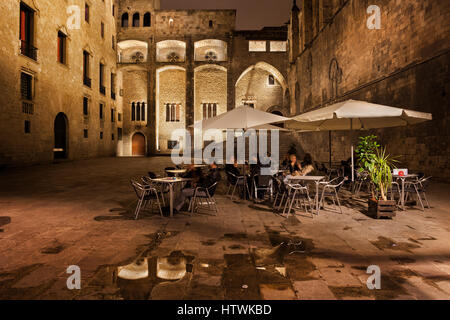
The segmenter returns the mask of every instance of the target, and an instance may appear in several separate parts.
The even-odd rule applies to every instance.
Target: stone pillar
[[[157,110],[156,99],[156,67],[155,69],[156,61],[156,45],[153,37],[150,37],[148,41],[148,57],[147,61],[148,79],[148,83],[147,112],[147,129],[148,137],[147,142],[149,155],[157,153],[156,146],[156,114]]]
[[[235,92],[234,73],[232,61],[234,54],[234,40],[232,34],[231,36],[230,34],[229,39],[227,46],[227,61],[228,59],[227,66],[228,64],[227,71],[227,111],[229,111],[235,108]]]
[[[194,45],[192,37],[187,37],[186,40],[186,108],[185,106],[186,114],[186,126],[188,127],[194,123],[194,85],[195,87],[194,78]]]

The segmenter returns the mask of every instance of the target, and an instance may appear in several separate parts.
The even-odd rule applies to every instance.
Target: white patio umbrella
[[[290,119],[285,117],[262,111],[246,106],[241,106],[215,117],[195,122],[195,123],[189,127],[200,128],[204,131],[211,129],[225,130],[232,129],[230,130],[241,129],[245,131],[249,129],[261,130],[265,128],[269,128],[276,130],[284,130],[281,128],[267,125],[289,121]],[[244,175],[245,177],[245,166],[243,166]]]
[[[405,109],[386,106],[362,101],[349,100],[306,113],[295,117],[286,123],[286,127],[292,130],[321,131],[363,130],[412,125],[432,120],[432,114]],[[352,181],[354,181],[354,168],[353,145],[350,153],[352,153]]]
[[[284,122],[291,119],[284,117],[251,108],[252,107],[243,106],[242,107],[238,107],[230,111],[209,119],[198,121],[190,127],[201,127],[203,131],[210,129],[219,129],[223,130],[232,129],[240,129],[247,130],[259,126],[276,123]]]

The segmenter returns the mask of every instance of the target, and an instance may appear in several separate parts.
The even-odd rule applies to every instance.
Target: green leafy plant
[[[383,200],[387,200],[387,195],[388,189],[391,185],[392,181],[392,169],[395,168],[395,165],[398,161],[393,157],[386,153],[386,148],[377,148],[375,154],[371,158],[371,162],[367,164],[367,169],[375,190],[377,194]],[[372,190],[372,194],[373,198],[377,198],[375,195],[374,190]]]
[[[378,136],[372,135],[363,137],[359,137],[360,140],[357,147],[355,151],[358,161],[360,167],[359,172],[368,171],[369,166],[372,162],[377,150],[380,146],[376,140]]]

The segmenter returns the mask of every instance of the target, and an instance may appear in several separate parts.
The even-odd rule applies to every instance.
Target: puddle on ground
[[[417,261],[416,260],[412,258],[408,257],[390,257],[390,260],[394,261],[401,265],[410,264],[411,264]]]
[[[0,216],[0,227],[2,227],[3,226],[11,223],[11,218],[7,216]],[[0,232],[4,232],[4,230],[2,229],[0,229]]]
[[[215,240],[207,240],[205,241],[201,241],[201,244],[204,246],[212,246],[217,243],[216,242]]]
[[[187,288],[187,284],[182,282],[188,275],[192,275],[194,256],[187,255],[181,251],[173,251],[167,256],[158,257],[154,256],[146,257],[142,257],[129,264],[121,266],[105,266],[100,268],[96,273],[86,289],[81,292],[79,298],[83,299],[92,296],[99,299],[111,299],[142,300],[157,299],[161,296],[169,293],[177,295],[179,299],[183,298],[184,292]]]
[[[224,237],[222,238],[227,239],[238,240],[247,239],[247,234],[243,233],[230,233],[228,234],[224,234]]]
[[[42,249],[41,250],[40,252],[43,254],[58,254],[65,249],[66,249],[67,246],[63,244],[59,243],[60,242],[56,240],[49,246]]]
[[[377,241],[369,241],[380,250],[388,249],[411,252],[412,249],[416,249],[421,247],[419,245],[405,242],[396,242],[392,239],[380,236],[379,236]]]

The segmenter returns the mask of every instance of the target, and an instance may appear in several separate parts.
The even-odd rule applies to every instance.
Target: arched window
[[[146,115],[145,117],[146,111],[145,105],[146,106],[145,102],[142,103],[141,114],[141,120],[144,121],[145,121]]]
[[[136,115],[135,104],[133,101],[132,105],[132,109],[131,111],[132,115],[131,117],[132,119],[130,120],[135,121],[136,119]]]
[[[134,15],[133,13],[133,17],[132,26],[135,27],[139,27],[140,21],[140,15],[139,13],[135,13]]]
[[[124,13],[122,16],[121,21],[122,19],[122,24],[121,22],[122,27],[128,27],[129,25],[129,17],[128,13]]]
[[[136,119],[137,121],[141,121],[141,106],[140,102],[137,103],[136,114]]]
[[[145,13],[144,17],[143,26],[146,27],[150,27],[151,25],[151,15],[148,11],[147,13]]]

